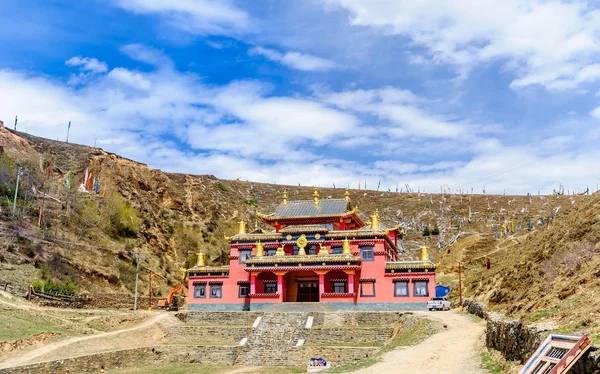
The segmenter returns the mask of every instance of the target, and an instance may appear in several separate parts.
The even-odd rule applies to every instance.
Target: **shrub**
[[[218,182],[217,185],[217,186],[220,190],[224,192],[228,191],[228,189],[222,182]]]
[[[118,192],[112,192],[105,200],[102,220],[105,227],[105,231],[110,235],[114,237],[126,237],[133,238],[137,237],[139,226],[139,220],[135,210]]]
[[[431,234],[429,229],[428,226],[426,226],[423,231],[423,236],[425,237],[429,237]]]
[[[68,278],[64,283],[57,282],[52,279],[47,279],[44,281],[37,281],[33,282],[33,286],[35,290],[39,292],[52,293],[71,296],[76,294],[76,287],[74,283]]]
[[[431,230],[431,235],[436,235],[436,236],[440,234],[440,231],[436,223],[435,225],[432,231]]]

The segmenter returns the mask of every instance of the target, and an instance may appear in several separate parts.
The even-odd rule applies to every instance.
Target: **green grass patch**
[[[379,350],[375,356],[360,361],[356,363],[341,366],[333,368],[327,371],[329,373],[343,373],[350,372],[369,367],[375,364],[379,361],[382,354],[400,347],[406,346],[410,346],[418,344],[430,336],[431,336],[438,332],[437,324],[430,320],[426,319],[418,319],[415,323],[405,328],[390,342],[386,344]]]
[[[399,347],[416,345],[439,331],[437,325],[429,319],[420,319],[409,327],[402,330],[400,334],[388,344],[384,345],[381,351],[381,353],[393,350]]]
[[[134,368],[126,368],[114,370],[111,370],[111,373],[122,374],[162,374],[166,373],[173,374],[194,374],[198,373],[207,374],[217,374],[228,373],[235,369],[232,366],[222,365],[188,364],[178,363],[167,363],[169,364],[157,365],[146,365]],[[306,372],[306,368],[294,367],[261,367],[254,370],[244,371],[244,373],[259,374],[257,373],[276,374],[297,374]]]
[[[481,368],[486,370],[490,373],[495,374],[504,374],[505,372],[501,365],[495,360],[487,349],[484,349],[481,353]]]
[[[64,333],[65,329],[63,328],[53,320],[40,315],[33,316],[29,313],[18,310],[0,307],[0,337],[0,341],[13,341],[19,339],[29,338],[33,335],[45,332]]]
[[[380,342],[324,342],[320,343],[311,343],[305,344],[306,346],[319,347],[336,347],[340,346],[357,347],[378,347],[383,346],[384,343]]]

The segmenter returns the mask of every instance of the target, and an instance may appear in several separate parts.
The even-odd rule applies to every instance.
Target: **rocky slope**
[[[159,280],[152,283],[156,293],[164,292],[181,279],[181,269],[193,263],[196,253],[201,250],[207,253],[212,264],[228,262],[228,247],[223,237],[235,233],[236,221],[247,220],[251,229],[257,224],[256,212],[269,213],[279,203],[284,186],[241,181],[219,180],[215,177],[166,173],[96,148],[43,139],[0,127],[0,147],[3,151],[0,174],[5,180],[0,206],[0,277],[27,284],[40,275],[61,279],[72,278],[81,290],[96,292],[131,292],[134,278],[133,252],[138,252],[145,256],[143,265],[164,275],[168,281]],[[549,221],[552,227],[571,224],[563,220],[586,206],[592,200],[579,196],[563,196],[557,199],[523,196],[403,193],[351,190],[352,203],[359,207],[361,217],[365,220],[378,208],[383,225],[403,225],[406,233],[404,258],[411,258],[421,244],[443,249],[460,232],[471,232],[476,234],[461,238],[450,250],[469,242],[473,250],[464,252],[465,260],[483,255],[511,242],[497,241],[496,236],[501,234],[502,225],[511,232],[514,223],[514,233],[506,234],[529,243],[538,230],[543,236]],[[17,166],[26,167],[30,172],[29,182],[23,177],[20,191],[28,190],[28,202],[24,205],[25,195],[19,199],[20,217],[13,217],[9,204]],[[99,195],[92,192],[76,192],[86,169],[100,181]],[[312,186],[287,186],[290,199],[310,199],[313,192]],[[132,206],[135,212],[120,216],[119,222],[112,222],[107,210]],[[343,197],[343,189],[320,188],[321,198]],[[423,226],[433,227],[436,223],[442,235],[428,238],[422,236]],[[468,292],[483,294],[491,293],[474,278]],[[520,247],[516,244],[510,252],[497,252],[500,258],[516,258]],[[494,287],[515,293],[499,274]],[[64,185],[68,171],[72,173],[72,186],[69,191]],[[445,254],[441,260],[451,264],[457,258]],[[114,229],[123,226],[136,228],[133,233]],[[46,172],[52,160],[51,178],[47,181]],[[528,234],[527,225],[530,220],[535,233]],[[147,287],[144,272],[141,287]],[[497,294],[497,303],[506,301]],[[523,258],[524,266],[533,260]]]

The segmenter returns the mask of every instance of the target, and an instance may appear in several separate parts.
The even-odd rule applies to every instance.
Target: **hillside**
[[[223,237],[235,233],[236,221],[247,220],[251,229],[257,224],[256,211],[268,213],[279,203],[284,186],[243,181],[224,181],[215,177],[166,173],[96,148],[44,139],[0,127],[0,149],[4,149],[0,161],[0,277],[25,285],[40,277],[64,281],[68,278],[74,281],[79,291],[132,293],[135,273],[134,251],[146,256],[143,265],[165,276],[168,281],[154,280],[153,287],[155,295],[163,293],[182,278],[180,269],[193,264],[197,251],[205,251],[212,265],[228,262],[228,248]],[[400,193],[366,190],[350,190],[352,202],[359,207],[361,218],[365,220],[378,208],[383,226],[402,224],[406,233],[404,258],[412,258],[420,245],[426,244],[435,249],[439,240],[442,251],[460,232],[465,233],[449,250],[471,243],[474,251],[465,253],[465,261],[488,252],[497,245],[506,246],[510,241],[497,241],[503,225],[509,231],[506,235],[528,243],[546,232],[548,227],[570,226],[569,218],[593,200],[586,196],[547,197],[451,194]],[[28,168],[30,176],[21,178],[17,218],[11,212],[17,166]],[[84,178],[85,168],[99,180],[99,193],[77,191]],[[311,199],[313,186],[287,186],[290,199]],[[344,189],[320,188],[321,198],[343,197]],[[483,294],[491,292],[469,277],[469,292]],[[441,236],[423,237],[422,230],[427,225],[431,230],[437,223]],[[65,183],[69,170],[72,175],[72,186],[67,190]],[[507,287],[499,275],[494,287]],[[141,279],[142,290],[147,290],[145,271]],[[446,264],[455,261],[453,257],[441,258]],[[499,253],[491,259],[504,258],[506,252]],[[51,161],[52,166],[51,179],[46,174]],[[528,221],[532,224],[533,234],[528,232]]]

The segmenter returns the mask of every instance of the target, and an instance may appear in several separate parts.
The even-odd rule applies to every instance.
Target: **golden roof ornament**
[[[372,230],[376,230],[379,229],[379,213],[377,208],[375,214],[371,216],[371,228]]]
[[[423,261],[430,261],[428,251],[428,247],[426,246],[421,246],[420,249],[420,260]]]
[[[345,238],[342,242],[342,254],[351,254],[350,243],[348,239],[349,238]]]
[[[351,202],[350,201],[350,195],[349,190],[347,187],[345,190],[344,197],[347,203]]]
[[[319,205],[319,195],[318,188],[316,187],[314,187],[313,197],[314,203],[314,205],[318,207]]]
[[[287,207],[287,202],[288,204],[287,199],[288,199],[287,192],[287,188],[285,188],[283,194],[283,205]]]
[[[296,244],[298,247],[299,248],[298,255],[302,255],[302,256],[306,255],[305,249],[306,245],[307,247],[308,241],[305,234],[303,234],[297,239]]]
[[[205,254],[201,252],[200,252],[196,255],[198,255],[197,259],[197,263],[196,266],[199,267],[205,267]]]
[[[326,246],[325,246],[320,243],[319,244],[320,248],[318,254],[319,255],[328,255],[329,253]]]
[[[263,245],[259,240],[256,244],[256,255],[254,256],[260,257],[264,256],[264,247]]]
[[[275,256],[285,256],[284,247],[282,246],[280,247],[278,247],[276,251]]]
[[[246,234],[246,222],[242,220],[238,222],[238,234]]]

